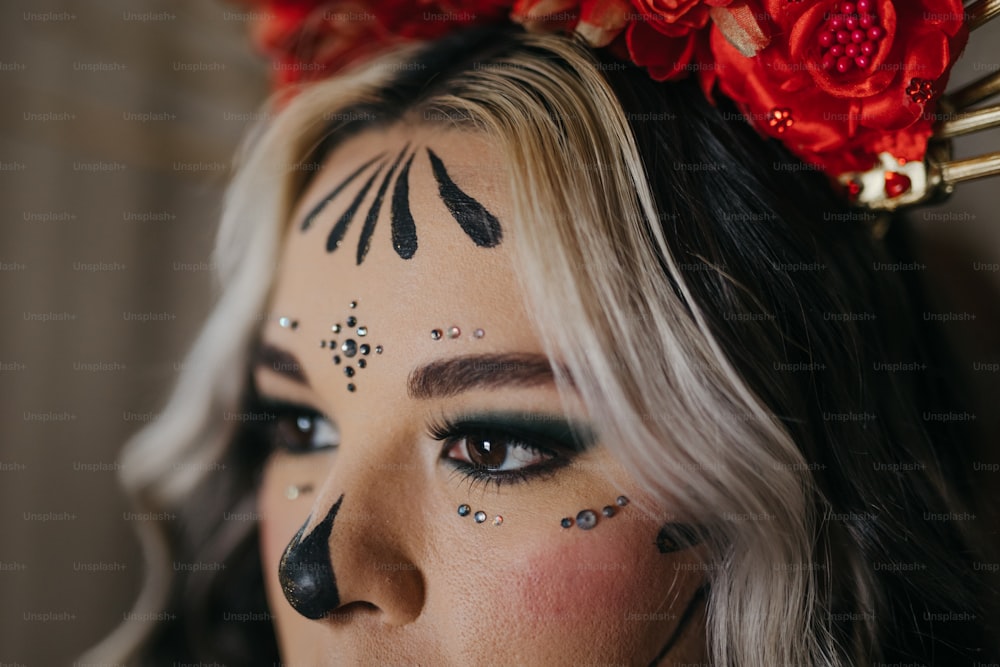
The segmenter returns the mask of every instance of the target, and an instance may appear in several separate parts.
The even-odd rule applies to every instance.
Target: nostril
[[[338,623],[347,623],[365,617],[381,613],[380,609],[377,605],[364,601],[355,601],[344,605],[325,615],[324,619]]]

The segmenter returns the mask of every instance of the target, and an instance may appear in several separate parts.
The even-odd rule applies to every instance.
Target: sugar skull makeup
[[[367,255],[385,196],[393,177],[398,171],[391,204],[392,245],[399,257],[410,260],[417,251],[417,233],[409,202],[410,187],[409,182],[410,170],[420,149],[408,153],[410,146],[408,142],[390,164],[387,160],[387,153],[381,153],[363,163],[335,186],[305,217],[299,227],[304,233],[337,197],[363,174],[370,174],[330,231],[326,241],[326,252],[332,252],[339,248],[350,225],[374,184],[388,164],[388,168],[366,214],[357,248],[356,262],[359,266]],[[442,159],[428,146],[423,149],[432,169],[440,198],[462,230],[478,247],[491,248],[499,244],[503,236],[499,221],[486,207],[456,184],[452,179]]]
[[[423,136],[401,131],[352,139],[339,148],[302,198],[289,229],[271,307],[299,323],[294,331],[272,320],[262,331],[262,358],[280,356],[301,366],[297,378],[262,364],[254,374],[262,409],[276,416],[261,427],[274,446],[260,486],[263,562],[269,599],[285,661],[321,665],[331,656],[350,663],[489,664],[507,658],[515,645],[523,662],[537,665],[593,661],[649,664],[672,638],[686,636],[697,623],[680,623],[686,608],[699,609],[698,578],[679,577],[672,564],[695,557],[690,549],[662,553],[656,543],[662,522],[645,514],[648,503],[615,463],[612,452],[576,396],[557,390],[558,361],[548,357],[534,332],[508,249],[511,231],[500,227],[511,212],[503,193],[504,173],[485,141],[464,134]],[[310,489],[288,499],[288,488]]]
[[[330,327],[330,332],[337,338],[324,338],[320,340],[320,348],[331,350],[333,363],[343,368],[344,375],[349,379],[346,385],[348,392],[354,392],[358,389],[355,377],[358,372],[368,367],[370,354],[381,355],[385,349],[382,345],[369,342],[369,330],[367,326],[361,323],[353,311],[358,308],[358,300],[353,300],[347,305],[352,313],[344,318],[343,324],[339,321]]]

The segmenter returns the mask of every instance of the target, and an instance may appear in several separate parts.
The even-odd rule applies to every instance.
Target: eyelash
[[[441,458],[454,468],[454,472],[470,483],[470,488],[479,484],[494,484],[498,487],[509,484],[517,484],[547,478],[572,461],[573,446],[555,441],[541,435],[474,421],[454,421],[442,416],[428,426],[428,433],[432,439],[443,442]],[[463,439],[491,437],[512,443],[519,448],[535,454],[544,454],[554,457],[544,463],[511,471],[490,471],[479,466],[447,457],[447,452]]]
[[[428,425],[428,432],[431,438],[443,443],[441,457],[453,468],[453,472],[469,482],[470,486],[494,484],[498,487],[509,484],[516,484],[548,478],[570,463],[578,449],[571,444],[564,443],[545,435],[473,420],[452,420],[442,416]],[[273,418],[262,421],[250,421],[246,427],[250,436],[262,443],[268,452],[283,451],[292,455],[304,455],[337,447],[325,447],[313,449],[298,449],[277,443],[276,429],[281,420],[288,419],[295,421],[304,417],[315,423],[321,420],[333,424],[324,414],[306,405],[276,400],[258,398],[249,404],[245,413],[254,414],[271,414]],[[447,457],[446,453],[460,441],[474,438],[491,438],[507,443],[510,447],[552,457],[545,462],[519,469],[504,471],[490,470],[477,465]]]
[[[305,405],[271,399],[257,398],[250,403],[246,414],[272,415],[270,419],[248,422],[246,427],[250,436],[258,442],[262,442],[267,451],[272,452],[280,450],[293,455],[302,455],[336,448],[339,444],[311,449],[307,448],[295,448],[277,442],[278,438],[276,431],[282,420],[289,420],[294,423],[303,418],[309,419],[312,425],[321,422],[326,422],[330,424],[336,433],[336,428],[331,420],[322,413]]]

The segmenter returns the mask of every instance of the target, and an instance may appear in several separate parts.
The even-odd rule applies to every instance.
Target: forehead
[[[538,347],[529,325],[512,265],[510,207],[506,170],[497,147],[484,136],[456,130],[428,130],[420,127],[367,131],[338,146],[296,204],[288,229],[271,302],[272,313],[300,321],[294,336],[288,337],[274,320],[266,326],[265,337],[308,357],[301,360],[309,367],[311,356],[326,352],[322,341],[339,340],[330,329],[352,317],[366,328],[369,345],[383,344],[386,356],[405,355],[408,362],[421,363],[449,354],[470,354],[509,351],[535,351]],[[467,210],[478,205],[496,219],[502,232],[501,241],[487,248],[456,220],[456,205],[442,189],[443,179],[472,200],[458,203]],[[412,220],[417,244],[405,259],[394,245],[393,226],[400,209],[397,183],[407,162],[405,203]],[[303,231],[300,223],[336,190],[336,195],[326,203]],[[330,234],[338,224],[343,233],[334,247],[329,244]],[[359,264],[358,246],[367,236],[367,250]],[[462,332],[454,339],[446,335],[452,326]],[[435,329],[446,333],[439,341],[431,337]],[[477,328],[486,332],[482,339],[472,336]],[[343,221],[352,208],[354,213],[347,225]]]

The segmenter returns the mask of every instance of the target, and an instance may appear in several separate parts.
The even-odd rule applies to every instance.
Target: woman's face
[[[617,465],[577,397],[560,398],[543,352],[512,268],[510,202],[500,151],[483,137],[453,130],[397,128],[363,133],[338,147],[297,204],[281,260],[254,373],[262,411],[278,415],[273,431],[275,446],[259,489],[264,576],[283,659],[288,665],[355,664],[461,665],[664,664],[701,661],[704,633],[697,548],[670,552],[657,537],[668,507],[649,513],[650,501]]]

